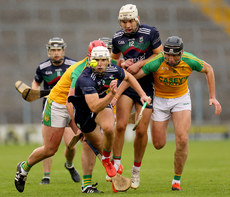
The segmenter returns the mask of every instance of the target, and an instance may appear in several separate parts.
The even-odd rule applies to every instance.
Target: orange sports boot
[[[109,158],[105,158],[107,159],[103,159],[102,162],[102,163],[105,168],[106,172],[109,177],[114,177],[116,174],[116,170],[112,163],[111,162]]]
[[[181,187],[180,188],[180,184],[175,182],[172,186],[172,190],[175,191],[183,191]]]

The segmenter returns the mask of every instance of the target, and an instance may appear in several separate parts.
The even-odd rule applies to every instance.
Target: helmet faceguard
[[[170,36],[172,37],[168,37],[165,43],[163,50],[164,50],[164,54],[173,55],[179,55],[180,57],[180,58],[175,65],[170,65],[167,61],[165,57],[165,59],[168,65],[173,66],[174,66],[178,65],[181,60],[183,49],[183,42],[181,38],[177,36]]]
[[[111,56],[109,50],[104,46],[93,47],[89,60],[89,64],[92,60],[107,59],[108,60],[108,65],[106,66],[107,69],[107,67],[109,64],[110,65]],[[106,72],[106,68],[103,72],[101,72],[97,71],[97,67],[92,67],[92,69],[94,73],[97,77],[102,78],[105,74]]]
[[[128,20],[132,20],[134,19],[137,23],[137,30],[140,23],[139,17],[138,15],[138,11],[136,5],[131,4],[127,4],[123,6],[122,6],[119,12],[118,19],[118,21],[121,27],[127,35],[134,34],[137,32],[135,31],[134,33],[134,31],[130,33],[127,33],[123,27],[121,25],[121,20],[125,21]]]
[[[112,48],[112,39],[108,37],[102,37],[97,40],[103,41],[108,49],[111,50]]]
[[[49,40],[47,45],[46,45],[48,57],[50,58],[52,62],[56,64],[60,64],[63,60],[64,56],[64,53],[63,54],[61,59],[57,61],[58,60],[54,60],[50,54],[50,50],[53,49],[62,49],[63,51],[64,52],[66,47],[67,46],[63,39],[59,37],[54,37]]]

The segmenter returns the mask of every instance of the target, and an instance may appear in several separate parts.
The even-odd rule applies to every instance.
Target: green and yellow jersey
[[[164,60],[164,53],[162,52],[160,53],[152,59],[145,64],[142,69],[145,74],[147,75],[153,72],[154,82],[155,96],[165,98],[176,98],[185,95],[188,91],[188,87],[187,80],[193,70],[195,70],[199,72],[203,69],[204,61],[198,58],[192,54],[184,51],[182,57],[182,58],[179,64],[175,66],[169,66]]]
[[[58,82],[52,89],[49,95],[49,99],[57,103],[65,105],[68,97],[70,87],[75,89],[75,85],[77,80],[79,76],[87,65],[88,65],[88,57],[86,57],[86,58],[74,64],[67,69]]]

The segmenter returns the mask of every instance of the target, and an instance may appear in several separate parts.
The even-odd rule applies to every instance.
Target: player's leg
[[[65,155],[66,161],[64,165],[65,167],[69,172],[73,181],[76,182],[80,182],[81,179],[79,174],[75,168],[74,169],[73,161],[75,154],[76,150],[76,146],[74,146],[70,148],[68,148],[68,144],[69,144],[71,140],[74,136],[75,135],[73,131],[70,127],[66,127],[64,133],[64,141],[66,146],[65,149]]]
[[[143,112],[143,116],[141,121],[138,126],[136,130],[136,135],[134,141],[134,161],[132,169],[132,173],[131,180],[132,182],[131,187],[135,189],[136,189],[139,187],[140,183],[140,173],[141,163],[143,158],[147,143],[148,139],[147,131],[151,114],[152,114],[152,108],[146,108]],[[136,103],[135,106],[135,110],[137,114],[139,114],[142,106],[140,104]]]
[[[114,129],[115,119],[111,108],[105,108],[105,109],[99,112],[96,117],[95,122],[100,126],[103,131],[104,136],[103,139],[103,149],[106,150],[111,151],[112,149],[114,138]]]
[[[158,150],[164,147],[167,141],[167,131],[169,120],[161,121],[156,121],[152,119],[151,119],[150,123],[151,131],[151,135],[153,146]]]
[[[82,146],[82,152],[81,156],[82,164],[83,175],[82,184],[82,193],[100,193],[102,192],[98,190],[96,186],[92,184],[92,175],[96,160],[96,157],[94,153],[88,144],[83,139]]]
[[[181,190],[180,185],[180,181],[181,177],[184,167],[188,154],[188,145],[189,131],[191,124],[191,111],[189,110],[185,110],[183,111],[173,112],[172,114],[172,118],[175,130],[176,142],[176,149],[174,155],[174,178],[172,182],[172,189],[175,190]]]
[[[26,178],[32,166],[41,161],[42,160],[54,155],[58,149],[59,146],[63,135],[64,129],[65,128],[58,128],[42,125],[43,142],[43,146],[40,147],[35,149],[31,154],[27,160],[28,161],[18,163],[17,168],[17,170],[15,180],[15,185],[17,189],[19,192],[23,192]]]
[[[114,139],[114,128],[115,120],[114,115],[111,108],[105,108],[104,110],[100,111],[96,117],[95,122],[100,126],[103,131],[104,136],[103,137],[103,147],[102,158],[102,162],[106,170],[108,176],[112,177],[116,175],[116,170],[112,164],[110,160],[110,157],[113,145]]]
[[[171,117],[171,106],[168,106],[168,99],[163,98],[154,96],[153,107],[153,112],[151,116],[151,134],[152,142],[155,148],[158,150],[164,147],[166,143],[167,139],[167,129],[169,121],[169,120]]]
[[[115,133],[113,149],[113,156],[114,162],[116,169],[118,169],[120,165],[121,161],[122,149],[123,149],[125,134],[126,128],[129,121],[129,116],[133,106],[133,100],[127,96],[125,95],[121,95],[117,103],[116,114],[117,120],[114,134]]]
[[[50,182],[50,175],[52,163],[52,157],[48,157],[50,158],[45,159],[42,161],[43,171],[43,177],[40,183],[41,184],[49,184]]]

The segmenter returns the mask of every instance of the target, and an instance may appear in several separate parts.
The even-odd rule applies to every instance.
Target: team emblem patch
[[[141,44],[144,40],[143,36],[142,35],[139,39],[139,41]]]
[[[45,115],[45,116],[44,118],[47,123],[49,120],[49,116]]]

